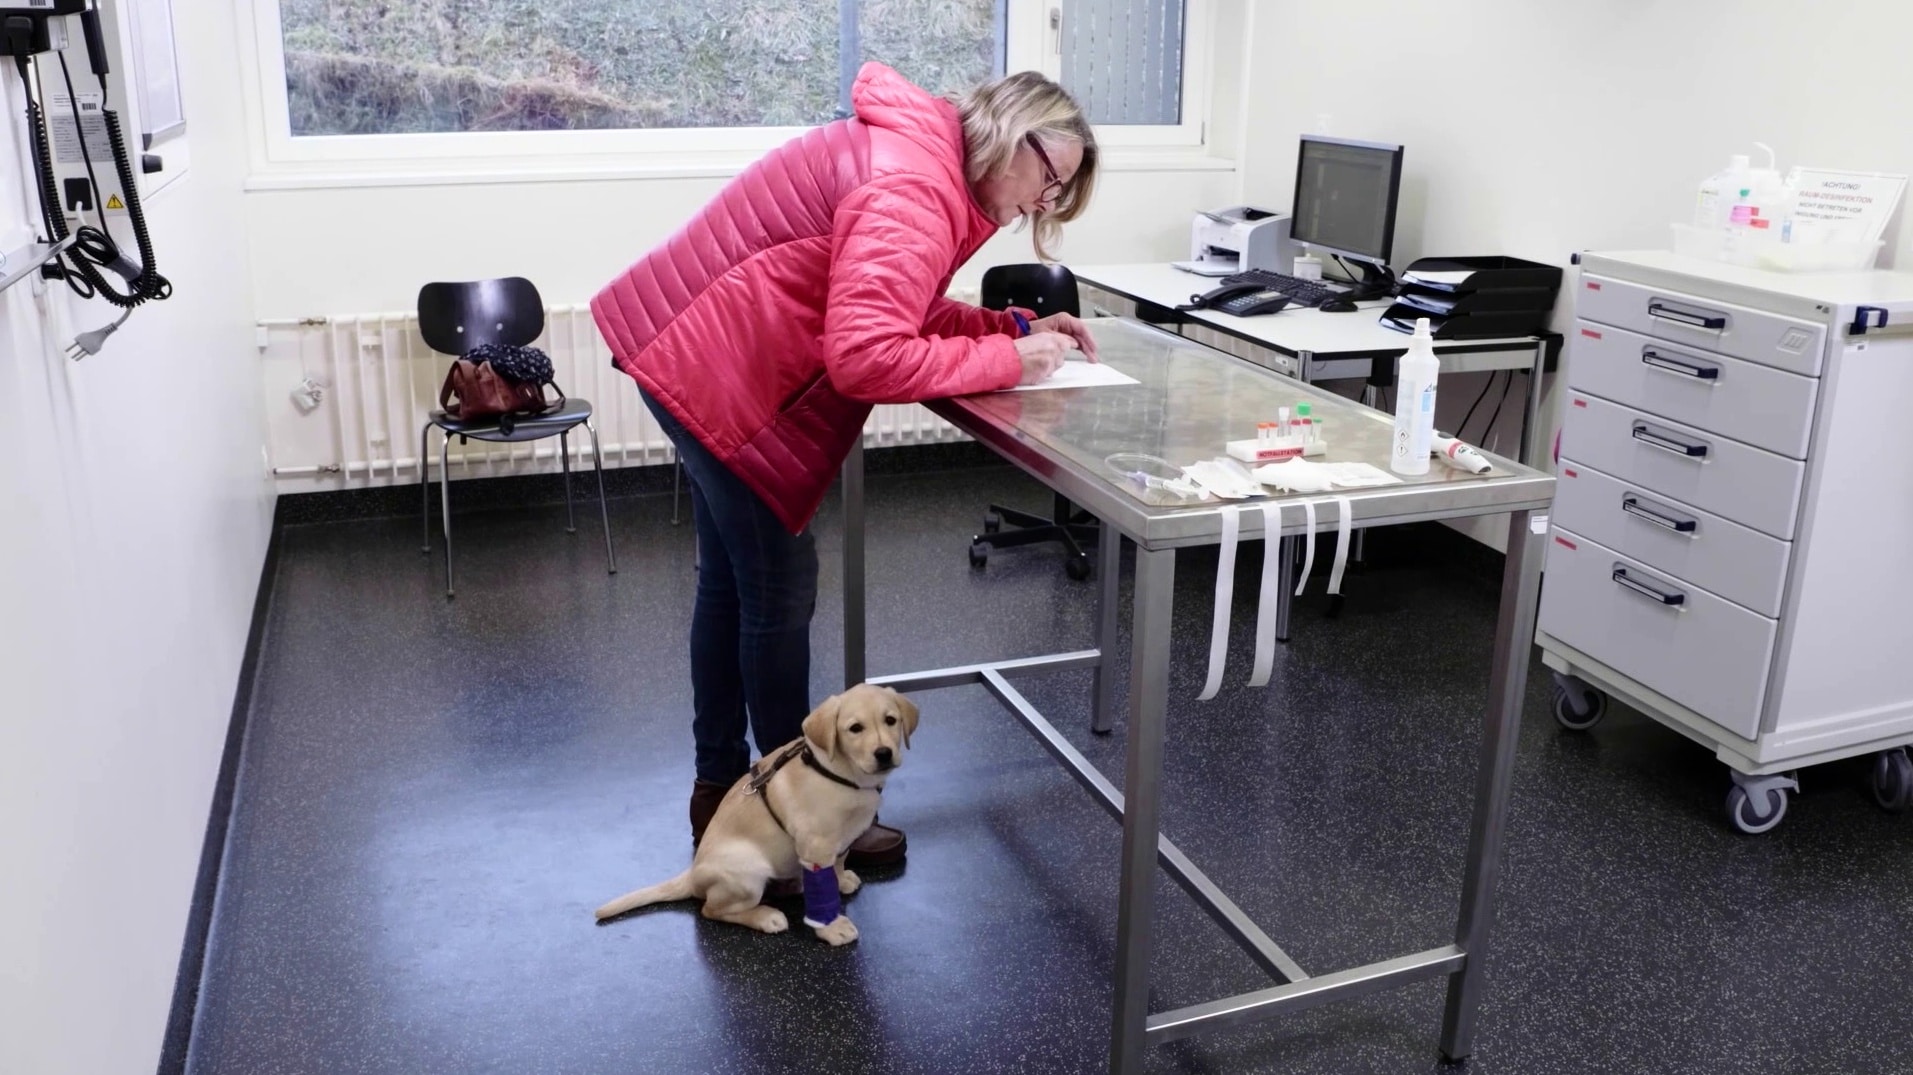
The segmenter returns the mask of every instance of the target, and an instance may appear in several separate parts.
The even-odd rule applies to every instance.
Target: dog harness
[[[814,865],[800,861],[805,902],[805,924],[814,928],[823,928],[841,916],[841,898],[834,863]],[[777,772],[792,760],[800,757],[813,769],[832,781],[855,790],[862,790],[859,785],[827,769],[816,759],[808,741],[801,739],[765,762],[760,761],[745,789],[745,796],[758,796],[773,820],[788,836],[789,828],[783,823],[764,791]]]

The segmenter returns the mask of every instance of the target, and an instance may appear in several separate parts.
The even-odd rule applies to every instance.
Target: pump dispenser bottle
[[[1429,471],[1439,364],[1432,347],[1429,319],[1419,318],[1409,348],[1398,362],[1397,389],[1390,467],[1395,473],[1408,476],[1423,475]]]

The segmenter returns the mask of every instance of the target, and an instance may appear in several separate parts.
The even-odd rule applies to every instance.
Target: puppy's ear
[[[909,747],[911,737],[919,724],[919,709],[913,702],[892,688],[885,688],[897,702],[903,726],[903,743],[906,749]]]
[[[827,757],[834,757],[837,738],[837,718],[841,707],[842,695],[833,695],[825,700],[805,718],[802,724],[803,735],[813,746]]]

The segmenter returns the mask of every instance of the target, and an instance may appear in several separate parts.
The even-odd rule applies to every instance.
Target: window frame
[[[249,92],[247,106],[252,136],[253,188],[536,179],[591,179],[647,175],[681,177],[730,175],[808,127],[742,127],[293,136],[290,131],[280,0],[235,0],[241,10],[241,37],[252,46],[240,50]],[[1103,125],[1096,130],[1111,164],[1154,168],[1169,164],[1168,158],[1203,157],[1207,148],[1208,87],[1211,65],[1213,0],[1185,0],[1180,124],[1170,125]],[[1059,31],[1051,26],[1051,10],[1060,13],[1060,0],[1004,0],[1006,71],[1037,70],[1054,79],[1061,73]]]

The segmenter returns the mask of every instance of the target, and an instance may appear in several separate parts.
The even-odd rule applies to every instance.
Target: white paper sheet
[[[1020,391],[1113,386],[1140,384],[1137,380],[1105,364],[1079,360],[1072,360],[1066,362],[1048,378],[1036,384],[1015,386],[1004,391]]]

